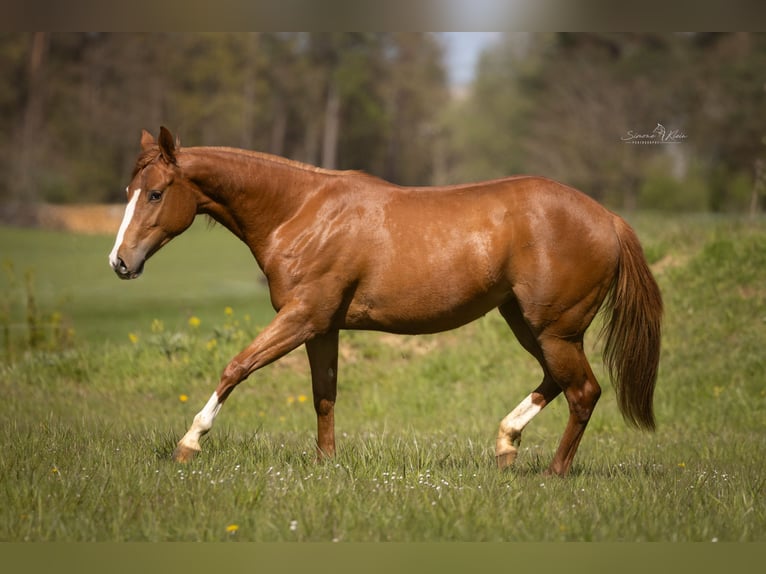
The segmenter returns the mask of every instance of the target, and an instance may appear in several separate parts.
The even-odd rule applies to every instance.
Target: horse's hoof
[[[543,476],[550,477],[565,477],[568,473],[568,469],[564,470],[563,469],[555,468],[552,465],[543,472]]]
[[[498,468],[502,470],[511,466],[514,462],[517,456],[518,452],[515,450],[496,455],[496,461]]]
[[[174,450],[172,456],[173,461],[180,463],[186,463],[192,460],[200,451],[189,447],[184,445],[179,444]]]

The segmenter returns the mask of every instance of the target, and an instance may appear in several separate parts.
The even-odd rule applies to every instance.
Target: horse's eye
[[[162,191],[151,191],[149,194],[149,201],[155,202],[160,200],[162,197]]]

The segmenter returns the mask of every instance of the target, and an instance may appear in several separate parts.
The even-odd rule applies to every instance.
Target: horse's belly
[[[442,281],[428,281],[415,286],[403,284],[398,288],[392,285],[385,289],[365,290],[357,293],[348,308],[345,318],[344,328],[378,330],[406,334],[419,334],[439,332],[456,328],[477,319],[498,306],[512,296],[511,287],[500,284],[484,285],[446,278]]]
[[[508,275],[511,238],[512,234],[502,215],[506,211],[488,208],[464,212],[459,220],[445,225],[445,218],[454,211],[375,231],[373,244],[377,248],[364,251],[360,256],[357,289],[345,315],[347,328],[374,329],[411,334],[443,331],[461,326],[485,314],[512,296],[511,280]],[[491,216],[496,210],[501,214],[496,217]]]

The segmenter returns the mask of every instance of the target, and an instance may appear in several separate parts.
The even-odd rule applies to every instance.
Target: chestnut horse
[[[207,214],[247,244],[267,279],[276,317],[223,371],[218,386],[174,451],[174,460],[187,461],[200,451],[200,437],[208,432],[230,392],[248,376],[304,343],[308,352],[317,422],[317,458],[335,454],[334,415],[338,369],[338,342],[340,329],[378,330],[402,334],[432,333],[457,328],[497,308],[523,347],[540,362],[544,376],[541,384],[500,422],[495,451],[498,466],[503,469],[515,461],[523,428],[562,391],[569,405],[569,421],[547,472],[566,475],[601,392],[584,352],[583,335],[603,303],[608,313],[604,356],[613,381],[620,410],[627,422],[646,429],[654,429],[653,398],[660,351],[661,295],[635,234],[625,221],[579,191],[544,178],[520,176],[459,186],[404,188],[363,173],[325,170],[272,155],[224,147],[181,147],[163,126],[157,140],[143,130],[140,153],[127,192],[128,205],[108,261],[122,280],[140,276],[147,259],[190,226],[196,214]]]

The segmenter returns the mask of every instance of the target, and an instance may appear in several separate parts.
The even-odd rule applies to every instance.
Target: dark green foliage
[[[142,127],[156,133],[161,123],[171,127],[186,145],[223,145],[256,149],[327,167],[366,170],[404,184],[429,184],[434,168],[435,119],[447,95],[439,42],[435,35],[418,33],[240,33],[178,34],[37,33],[0,35],[0,164],[11,176],[0,181],[0,199],[17,201],[82,202],[119,202],[138,149],[138,139]],[[5,205],[5,217],[13,219],[14,211]]]
[[[0,180],[0,218],[23,224],[23,202],[120,202],[137,151],[140,129],[169,125],[185,145],[226,145],[256,149],[327,167],[361,169],[403,185],[456,183],[522,173],[545,175],[575,186],[614,208],[675,211],[757,212],[764,207],[766,121],[761,70],[766,69],[766,33],[645,33],[507,34],[482,55],[471,86],[447,86],[440,36],[426,33],[261,33],[190,34],[10,33],[0,35],[0,167],[8,176]],[[622,140],[630,132],[650,135],[658,123],[685,136],[673,145],[631,145]]]
[[[759,211],[765,203],[762,163],[766,154],[766,115],[763,110],[763,81],[758,71],[766,66],[766,35],[757,33],[689,34],[653,33],[578,33],[574,34],[510,34],[483,57],[472,92],[451,111],[452,145],[451,180],[523,172],[549,176],[574,186],[615,208],[631,210],[637,208],[683,212]],[[629,133],[649,135],[661,123],[673,143],[638,145],[625,143]]]

